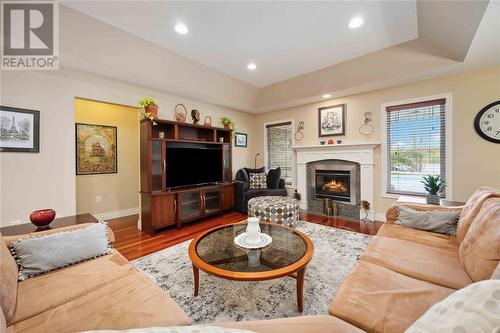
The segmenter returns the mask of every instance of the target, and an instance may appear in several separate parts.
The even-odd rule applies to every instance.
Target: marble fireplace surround
[[[360,167],[360,199],[370,202],[370,209],[368,213],[369,218],[373,220],[375,216],[374,197],[374,149],[381,143],[377,142],[370,143],[348,144],[323,145],[305,146],[296,146],[293,148],[295,156],[296,166],[296,187],[298,192],[302,194],[302,199],[300,202],[300,208],[306,211],[308,206],[307,189],[307,163],[325,160],[341,160],[359,163]]]

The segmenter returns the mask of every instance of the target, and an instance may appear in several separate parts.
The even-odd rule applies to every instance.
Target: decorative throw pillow
[[[31,277],[74,264],[108,254],[112,252],[108,236],[108,232],[106,223],[96,223],[86,227],[70,231],[64,231],[43,236],[17,240],[10,245],[10,250],[19,267],[18,280],[21,281]]]
[[[456,226],[459,215],[459,211],[440,211],[436,210],[432,211],[418,211],[403,205],[398,205],[398,219],[396,220],[396,224],[417,229],[435,232],[455,236],[456,232]]]
[[[267,175],[267,188],[273,189],[277,189],[279,187],[279,183],[281,178],[281,170],[279,166],[278,168],[274,169],[270,169]]]
[[[257,332],[241,329],[229,328],[225,328],[214,326],[201,326],[189,326],[167,327],[157,327],[141,328],[121,330],[95,330],[80,332],[81,333],[255,333]]]
[[[430,308],[412,325],[404,333],[435,333],[433,332],[449,333],[488,332],[495,333],[500,332],[500,280],[485,280],[470,285],[453,293],[440,302],[435,304]]]
[[[262,173],[252,173],[251,172],[249,181],[250,187],[248,188],[253,189],[263,189],[267,188],[267,182],[266,175],[263,171]]]
[[[244,168],[244,169],[248,175],[249,177],[251,173],[260,173],[265,172],[265,167],[262,167],[260,168],[253,169],[249,168]]]

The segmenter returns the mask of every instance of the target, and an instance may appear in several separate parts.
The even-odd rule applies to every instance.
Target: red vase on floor
[[[51,209],[44,209],[40,210],[37,210],[32,212],[29,217],[31,222],[40,229],[47,229],[49,228],[49,224],[53,221],[56,215],[56,214],[55,210]]]

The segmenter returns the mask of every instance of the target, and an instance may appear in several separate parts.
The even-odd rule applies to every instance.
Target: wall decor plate
[[[117,173],[117,126],[75,123],[76,143],[76,175],[82,175]]]
[[[248,235],[245,231],[234,238],[234,243],[238,246],[247,249],[256,249],[264,247],[272,243],[272,237],[264,233],[260,233],[259,235],[259,239],[257,243],[249,242],[248,241]]]
[[[30,110],[4,106],[0,106],[0,152],[28,152],[39,153],[39,132],[40,112],[36,110]]]

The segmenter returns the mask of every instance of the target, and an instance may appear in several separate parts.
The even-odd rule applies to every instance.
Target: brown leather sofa
[[[494,270],[500,274],[500,191],[489,188],[481,188],[473,194],[464,207],[454,208],[424,205],[404,204],[418,210],[441,209],[457,209],[461,211],[456,237],[413,229],[394,224],[397,216],[395,205],[387,211],[387,221],[372,240],[360,259],[337,292],[330,306],[330,315],[297,317],[271,320],[225,323],[215,323],[216,326],[246,329],[261,333],[323,333],[402,332],[421,316],[428,308],[456,290],[476,281],[491,278]],[[0,246],[0,303],[8,325],[7,332],[74,332],[99,329],[121,329],[160,326],[189,325],[189,318],[173,300],[134,267],[118,252],[22,281],[17,282],[17,266],[7,247],[13,240],[31,235],[13,237],[3,237]],[[0,333],[2,333],[2,321],[0,317]]]
[[[99,328],[123,329],[156,326],[188,325],[191,321],[178,305],[142,273],[138,272],[133,265],[116,250],[113,254],[107,255],[18,282],[17,277],[18,268],[8,249],[8,245],[17,239],[29,237],[33,235],[21,235],[19,236],[3,237],[0,246],[1,251],[0,272],[1,281],[0,290],[0,303],[7,322],[7,332],[75,332]],[[75,227],[68,227],[37,233],[38,235],[75,229]],[[83,224],[76,227],[86,226]]]
[[[103,329],[122,329],[190,325],[190,319],[171,298],[144,275],[136,270],[134,266],[115,249],[113,254],[104,256],[18,282],[17,277],[18,269],[14,259],[8,249],[8,245],[17,239],[35,236],[35,233],[17,236],[3,237],[0,243],[0,303],[2,310],[0,314],[0,333],[62,332],[74,332]],[[331,315],[300,317],[263,321],[214,324],[218,326],[244,328],[261,333],[292,333],[296,332],[325,333],[329,332],[350,333],[358,333],[363,331]],[[36,233],[36,236],[78,228],[86,224]],[[115,239],[110,229],[110,240]]]
[[[395,204],[386,213],[386,222],[369,244],[363,255],[340,287],[330,305],[329,313],[369,332],[403,332],[430,307],[455,291],[477,281],[490,279],[500,260],[500,192],[492,188],[479,188],[469,199],[463,207],[448,207],[425,205],[403,204],[417,210],[460,210],[456,237],[404,227],[394,223],[398,214]]]

